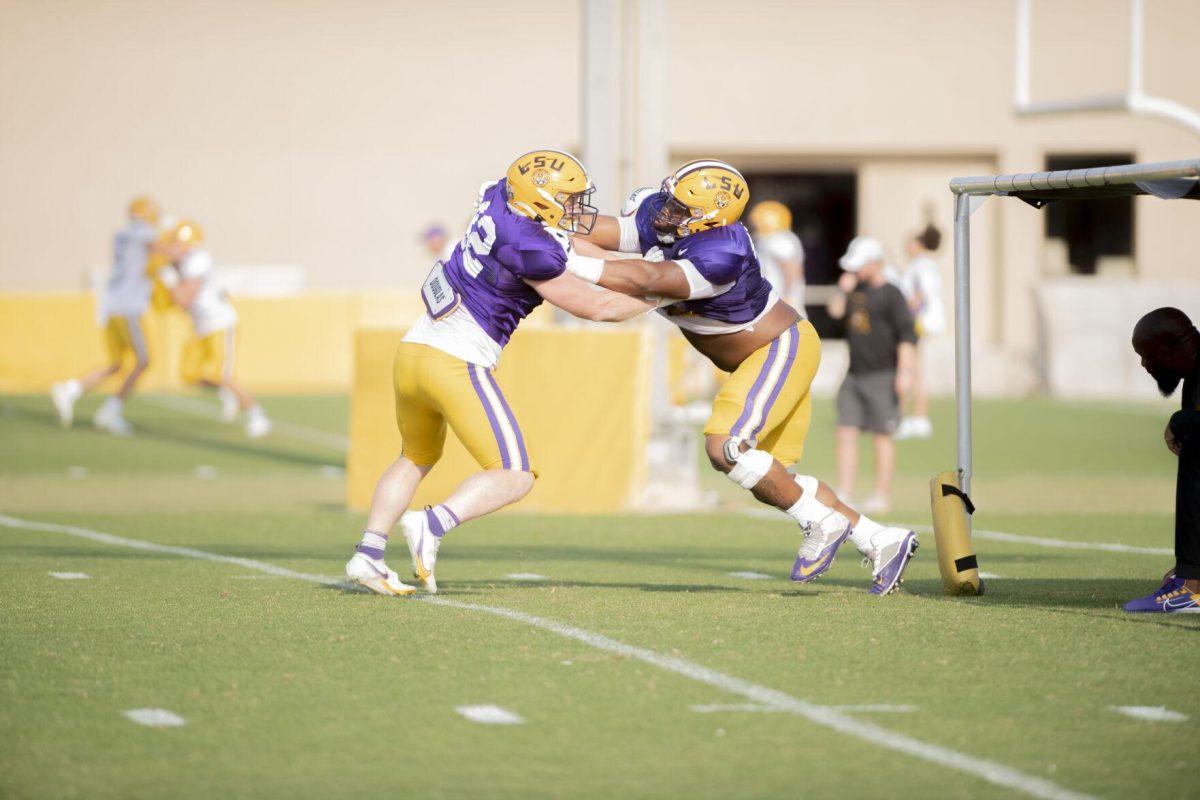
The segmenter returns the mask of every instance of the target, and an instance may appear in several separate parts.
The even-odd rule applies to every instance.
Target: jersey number
[[[479,206],[467,235],[463,249],[463,265],[466,272],[472,277],[478,277],[485,265],[478,259],[489,254],[496,240],[496,230],[495,221],[485,213],[491,203],[485,202]]]

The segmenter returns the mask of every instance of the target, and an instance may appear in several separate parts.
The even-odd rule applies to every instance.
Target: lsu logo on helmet
[[[537,150],[523,155],[514,161],[506,173],[506,184],[509,207],[515,212],[572,233],[589,233],[594,225],[598,210],[588,202],[595,189],[582,163],[569,153],[553,150]]]
[[[670,196],[654,226],[662,233],[673,232],[674,236],[680,237],[734,223],[740,219],[749,199],[749,193],[745,179],[737,169],[725,162],[714,160],[697,160],[682,166],[664,180],[662,190]]]

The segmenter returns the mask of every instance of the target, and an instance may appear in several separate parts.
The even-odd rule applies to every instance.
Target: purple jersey
[[[667,199],[667,194],[661,191],[642,202],[635,218],[642,254],[657,246],[661,248],[666,261],[689,261],[707,281],[716,286],[730,285],[725,291],[711,297],[674,303],[661,310],[669,317],[696,315],[715,322],[736,325],[751,322],[761,315],[771,301],[771,287],[760,272],[759,262],[748,233],[741,222],[692,234],[669,244],[660,243],[652,223]]]
[[[506,343],[522,319],[542,302],[541,297],[524,280],[548,280],[565,272],[569,236],[567,232],[549,228],[538,222],[511,211],[508,207],[505,181],[501,180],[483,189],[467,233],[456,245],[444,268],[446,278],[478,325],[501,347]]]

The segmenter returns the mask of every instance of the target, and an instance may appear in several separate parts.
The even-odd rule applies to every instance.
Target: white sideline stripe
[[[272,420],[273,431],[278,434],[344,451],[349,448],[349,438],[342,435],[284,421]],[[220,419],[220,408],[198,399],[184,396],[143,397],[146,402],[176,411],[214,419]]]
[[[1084,542],[1033,536],[988,530],[974,529],[971,534],[974,538],[1054,548],[1102,551],[1144,555],[1173,556],[1175,551],[1170,548],[1144,547],[1112,543]],[[785,517],[781,511],[763,508],[745,508],[738,511],[741,515],[783,521]],[[912,525],[900,523],[911,530],[927,533],[933,532],[932,526],[922,524]]]
[[[760,580],[773,578],[773,576],[764,573],[752,571],[735,571],[727,573],[730,577],[740,578],[750,580]]]
[[[1149,706],[1111,706],[1110,710],[1120,714],[1144,721],[1169,722],[1182,722],[1187,720],[1188,716],[1179,712],[1169,710],[1162,706],[1153,707]]]
[[[1096,800],[1093,796],[1071,790],[1050,781],[989,760],[969,755],[856,719],[834,708],[812,704],[777,690],[755,684],[688,661],[624,643],[606,636],[513,609],[455,601],[426,595],[418,600],[429,604],[484,613],[518,622],[580,642],[596,649],[624,656],[744,698],[756,704],[776,707],[852,737],[977,777],[992,784],[1009,788],[1044,800]],[[75,526],[36,522],[0,515],[0,526],[18,529],[62,533],[107,544],[146,551],[167,553],[211,562],[235,564],[244,568],[326,585],[348,585],[321,576],[300,572],[264,562],[127,538]]]
[[[52,571],[48,573],[51,577],[62,580],[86,580],[91,578],[88,574],[80,572],[60,572]]]
[[[166,709],[154,708],[145,708],[143,709],[133,709],[123,712],[126,717],[139,724],[150,727],[180,727],[186,724],[184,718]]]
[[[454,710],[462,716],[471,721],[484,724],[501,725],[516,725],[524,723],[524,719],[516,713],[494,705],[477,705],[473,706],[459,706]]]
[[[695,705],[690,707],[692,711],[699,713],[742,712],[765,713],[786,711],[787,709],[779,707],[752,703],[740,704],[717,704]],[[849,713],[911,713],[918,710],[918,706],[910,705],[864,704],[862,705],[838,705],[824,706],[827,708]]]

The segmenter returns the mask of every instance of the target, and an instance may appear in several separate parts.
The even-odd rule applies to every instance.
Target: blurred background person
[[[237,314],[226,292],[217,282],[210,253],[202,247],[204,233],[195,222],[185,220],[178,223],[167,235],[165,247],[170,264],[162,268],[158,278],[170,290],[174,304],[187,311],[193,324],[194,336],[184,351],[182,373],[185,382],[227,392],[222,397],[223,406],[233,400],[234,414],[225,413],[227,419],[235,418],[238,409],[246,415],[245,431],[250,438],[259,438],[270,432],[272,425],[260,404],[237,383],[233,376],[235,363]]]
[[[838,497],[852,497],[857,473],[859,431],[870,432],[873,437],[875,460],[875,490],[860,506],[865,513],[882,513],[889,510],[892,480],[895,468],[895,449],[893,437],[899,422],[900,399],[909,392],[913,376],[916,337],[911,311],[900,289],[886,279],[883,247],[875,238],[860,236],[852,240],[846,253],[838,262],[845,272],[838,281],[838,290],[828,302],[827,309],[832,318],[844,321],[849,353],[849,369],[837,395],[836,455],[838,466]]]
[[[422,230],[420,238],[423,245],[433,260],[447,261],[453,252],[456,242],[451,239],[446,228],[439,223],[431,223]]]
[[[128,206],[128,224],[117,232],[114,238],[113,266],[98,303],[97,316],[109,362],[81,377],[54,384],[51,389],[51,399],[63,426],[69,427],[73,420],[75,403],[86,393],[120,371],[127,358],[133,356],[133,366],[116,394],[106,399],[92,419],[96,427],[115,435],[128,436],[134,431],[124,416],[124,406],[149,363],[143,317],[150,300],[151,282],[147,269],[155,243],[160,212],[158,204],[150,197],[140,196],[133,199]]]
[[[783,300],[803,313],[805,281],[803,268],[804,262],[804,251],[800,238],[792,231],[792,214],[784,204],[772,199],[756,203],[750,211],[749,220],[753,235],[753,239],[763,275]]]
[[[929,224],[906,243],[907,264],[897,274],[897,284],[905,296],[914,319],[917,336],[917,355],[914,362],[912,386],[905,402],[909,413],[902,416],[895,439],[932,437],[932,427],[929,415],[929,400],[921,354],[924,349],[921,344],[929,337],[941,335],[945,331],[946,319],[942,280],[938,266],[931,256],[939,249],[942,236],[940,231],[934,224]]]

